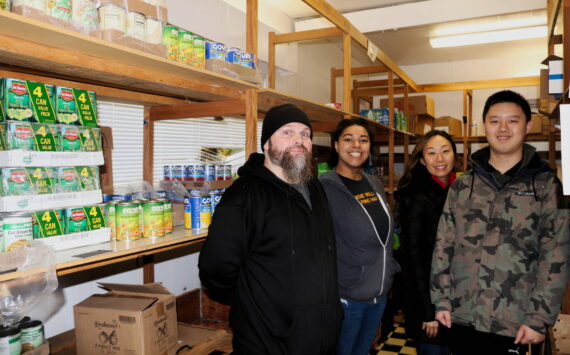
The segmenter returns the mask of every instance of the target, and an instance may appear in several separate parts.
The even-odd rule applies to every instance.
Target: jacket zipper
[[[385,277],[386,269],[386,248],[389,238],[389,234],[386,240],[386,244],[384,244],[379,236],[378,232],[372,219],[370,215],[364,206],[353,196],[356,201],[361,207],[369,219],[377,237],[380,243],[383,247],[383,265],[382,276],[381,289],[378,295],[381,295],[383,291]],[[389,223],[388,226],[388,233],[390,233],[391,227],[391,222],[390,215],[387,210],[385,205],[380,195],[376,191],[375,193],[379,200],[388,218]]]

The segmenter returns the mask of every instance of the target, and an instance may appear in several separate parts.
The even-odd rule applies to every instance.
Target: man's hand
[[[443,325],[449,328],[451,328],[451,312],[449,311],[437,311],[436,314],[435,319],[441,323]]]
[[[535,331],[529,327],[523,324],[519,329],[515,339],[515,344],[538,344],[544,341],[545,335]]]
[[[430,338],[437,336],[439,323],[437,322],[439,321],[432,321],[428,322],[422,322],[422,330],[424,330],[427,336]]]

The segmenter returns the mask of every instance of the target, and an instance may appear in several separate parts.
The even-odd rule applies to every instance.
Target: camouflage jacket
[[[431,284],[431,297],[437,311],[447,310],[452,312],[452,323],[473,326],[480,331],[515,337],[520,326],[524,324],[541,333],[545,334],[545,326],[553,324],[559,311],[569,274],[570,235],[568,210],[562,206],[561,184],[551,169],[537,157],[532,147],[525,145],[525,157],[522,166],[513,178],[502,186],[493,178],[493,174],[483,169],[481,162],[490,155],[487,147],[477,152],[470,158],[473,168],[462,175],[450,189],[440,222],[432,261]]]

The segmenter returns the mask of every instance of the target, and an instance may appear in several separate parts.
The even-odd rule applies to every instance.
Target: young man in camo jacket
[[[529,344],[539,344],[544,340],[545,328],[555,322],[566,287],[569,274],[570,235],[568,209],[564,208],[561,184],[546,162],[540,160],[533,147],[523,142],[532,122],[529,104],[520,94],[510,91],[500,91],[488,98],[483,111],[483,120],[489,146],[474,153],[470,160],[472,169],[463,174],[450,189],[440,222],[433,256],[431,296],[436,308],[436,317],[444,326],[451,327],[452,337],[451,350],[454,355],[475,354],[525,354]]]

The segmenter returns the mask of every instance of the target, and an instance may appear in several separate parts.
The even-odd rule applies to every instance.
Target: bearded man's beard
[[[267,152],[271,161],[283,169],[283,173],[288,182],[292,184],[307,184],[313,177],[314,166],[311,153],[303,146],[303,154],[297,155],[292,155],[290,152],[290,147],[280,152],[272,147],[271,141],[269,141],[268,152]]]

